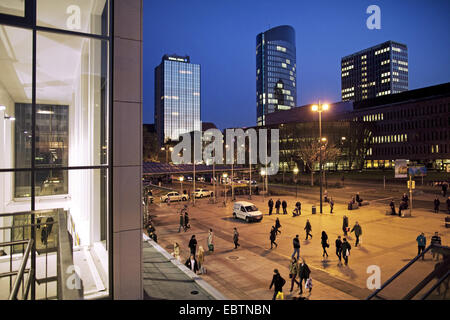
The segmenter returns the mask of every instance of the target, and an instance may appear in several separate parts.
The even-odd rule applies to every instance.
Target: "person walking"
[[[343,230],[344,236],[347,236],[347,233],[349,229],[348,225],[349,227],[348,217],[344,215],[343,218],[343,224],[342,228]]]
[[[439,232],[435,232],[435,234],[431,239],[431,245],[441,245],[441,238],[438,233]],[[436,256],[436,260],[439,260],[439,252],[437,250],[433,249],[432,248],[432,252],[433,260],[434,260]]]
[[[439,213],[440,199],[439,201],[438,196],[436,196],[434,200],[434,213]]]
[[[303,292],[302,283],[305,282],[305,285],[310,276],[311,271],[310,270],[304,259],[302,259],[302,261],[299,265],[298,270],[299,280],[299,284],[300,294],[304,293]]]
[[[300,244],[299,235],[297,234],[293,240],[293,248],[294,250],[291,257],[293,258],[295,255],[296,253],[297,257],[296,259],[299,260]]]
[[[443,197],[446,197],[447,194],[448,184],[449,183],[445,182],[442,184],[442,191]]]
[[[191,228],[190,227],[189,222],[189,217],[188,212],[185,212],[184,217],[184,230],[186,233],[187,229]]]
[[[417,255],[419,255],[423,252],[424,252],[426,245],[426,236],[425,238],[423,231],[416,239],[416,240],[418,244],[418,251]],[[424,260],[424,254],[422,257],[422,260]]]
[[[276,214],[279,214],[279,210],[280,210],[281,203],[280,199],[278,199],[275,204],[276,212]]]
[[[389,205],[391,209],[391,215],[396,215],[395,206],[394,199],[391,199],[391,201]]]
[[[179,262],[180,260],[180,247],[178,243],[176,241],[174,244],[174,251],[173,255]]]
[[[301,215],[301,202],[299,201],[297,201],[295,206],[297,210],[298,215]]]
[[[291,285],[290,292],[294,291],[293,290],[294,284],[295,282],[298,286],[299,284],[298,280],[297,282],[298,267],[299,267],[297,259],[294,257],[292,257],[289,266],[289,276],[291,280]]]
[[[331,196],[329,201],[330,209],[330,214],[334,213],[333,212],[334,205],[334,201],[332,197]]]
[[[324,192],[324,202],[329,202],[328,196],[328,192],[326,189]]]
[[[312,236],[311,233],[312,229],[311,225],[309,221],[309,219],[307,219],[306,224],[304,229],[306,232],[306,236],[305,240],[308,240],[309,235],[310,236],[312,240]]]
[[[283,214],[286,215],[287,213],[287,203],[284,199],[282,202],[282,204]]]
[[[277,231],[276,230],[274,226],[272,226],[272,228],[270,232],[270,233],[271,248],[269,249],[272,249],[274,244],[277,248],[277,243],[275,242],[276,238]]]
[[[346,238],[343,238],[342,249],[342,255],[344,259],[345,263],[345,265],[348,265],[348,259],[350,254],[351,246],[349,242],[348,242]]]
[[[450,214],[450,196],[449,196],[446,201],[447,205],[448,214]]]
[[[179,228],[178,233],[182,230],[180,229],[185,229],[184,218],[183,214],[184,213],[180,212],[179,217]]]
[[[273,215],[272,214],[274,203],[271,197],[268,202],[269,211],[269,215]]]
[[[275,223],[275,229],[276,233],[280,233],[281,235],[281,231],[279,231],[279,228],[281,228],[281,225],[278,217],[277,216]]]
[[[335,241],[336,251],[336,256],[337,256],[339,260],[339,264],[341,264],[342,254],[342,246],[341,235],[340,237],[339,235]]]
[[[213,236],[213,230],[211,229],[209,229],[207,241],[208,250],[209,252],[213,252],[214,251]]]
[[[327,247],[329,247],[328,241],[328,237],[325,231],[322,231],[321,239],[321,243],[323,250],[323,257],[327,256],[328,259],[328,254],[326,250]]]
[[[363,200],[360,196],[359,192],[357,192],[356,197],[355,199],[358,204],[358,206],[361,206],[363,201]]]
[[[190,253],[194,255],[194,257],[196,253],[197,241],[194,234],[193,236],[192,234],[192,236],[189,242],[188,246],[190,249]]]
[[[275,300],[280,292],[282,295],[282,289],[286,281],[282,278],[278,270],[279,269],[274,269],[274,273],[271,284],[270,283],[269,291],[274,285],[274,292],[272,300]]]
[[[190,270],[196,274],[199,269],[198,267],[198,263],[196,259],[194,254],[191,254],[190,256],[185,263],[185,266],[189,268]]]
[[[206,269],[205,270],[204,263],[204,250],[202,246],[199,246],[198,255],[197,254],[198,269],[200,272],[200,274],[203,274]]]
[[[356,247],[357,247],[360,241],[360,237],[362,234],[362,229],[360,225],[359,225],[357,221],[356,220],[355,224],[350,232],[355,232],[356,239],[355,246]]]
[[[236,249],[241,245],[238,243],[239,239],[239,234],[236,228],[237,227],[234,227],[233,240],[235,247],[234,249]]]

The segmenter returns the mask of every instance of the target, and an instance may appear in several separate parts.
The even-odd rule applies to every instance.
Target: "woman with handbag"
[[[321,242],[323,250],[323,257],[327,256],[328,259],[328,254],[326,250],[327,247],[329,247],[328,241],[328,237],[325,231],[322,231]]]
[[[298,286],[299,284],[299,283],[296,279],[298,272],[298,263],[296,258],[294,257],[292,257],[289,267],[289,276],[291,280],[291,285],[290,292],[294,291],[293,290],[294,283],[296,283]]]

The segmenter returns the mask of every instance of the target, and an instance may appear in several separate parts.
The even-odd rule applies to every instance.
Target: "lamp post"
[[[224,202],[226,205],[226,199],[227,201],[226,195],[227,191],[226,190],[226,180],[228,176],[228,175],[225,171],[223,174],[224,191],[224,200],[225,198]]]
[[[169,147],[166,145],[165,147],[161,147],[161,151],[166,151],[166,163],[169,163],[168,156],[169,155],[169,151],[171,152],[173,151],[173,147]]]
[[[180,186],[180,193],[182,196],[183,192],[183,182],[184,178],[182,175],[179,179],[181,185]]]
[[[266,175],[265,169],[261,169],[260,173],[263,179],[263,199],[265,199],[266,188],[265,185],[265,173]]]
[[[320,179],[320,213],[322,213],[323,212],[322,207],[323,207],[322,202],[323,186],[322,165],[322,134],[321,117],[321,113],[329,109],[329,105],[327,104],[322,104],[321,105],[320,100],[318,105],[313,105],[312,107],[312,111],[320,113],[319,114],[319,139],[320,143],[319,158]]]
[[[299,170],[296,166],[293,171],[294,175],[294,180],[296,187],[296,199],[297,197],[297,177]]]

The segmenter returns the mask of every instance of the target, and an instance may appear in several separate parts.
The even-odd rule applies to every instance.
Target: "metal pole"
[[[249,139],[249,199],[251,199],[252,193],[252,175],[251,158],[251,142]]]
[[[193,206],[195,206],[195,191],[196,185],[195,187],[196,182],[195,173],[196,167],[195,160],[194,158],[193,165],[193,191],[192,196],[193,194]],[[188,196],[190,196],[189,194]]]
[[[322,111],[320,110],[321,106],[319,102],[319,147],[320,145],[319,159],[320,179],[320,213],[322,214],[322,195],[323,189],[322,191],[323,185],[322,166],[322,137],[321,118],[321,113]]]
[[[213,202],[216,203],[216,184],[215,167],[215,158],[213,161],[213,185],[214,193]]]
[[[233,202],[235,200],[234,191],[234,156],[233,158],[232,165],[231,170],[232,168],[231,178],[231,182],[232,194],[232,198]]]
[[[412,177],[410,174],[410,183],[409,188],[410,186],[409,190],[410,188],[410,215],[412,216],[413,203],[412,192]]]

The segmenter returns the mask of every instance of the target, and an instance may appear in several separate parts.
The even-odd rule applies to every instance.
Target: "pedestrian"
[[[395,206],[394,199],[391,199],[391,201],[389,205],[391,209],[391,215],[396,215],[395,208]]]
[[[349,242],[348,242],[346,238],[343,238],[342,249],[342,255],[344,259],[345,263],[345,265],[348,265],[348,258],[350,254],[351,246]]]
[[[192,234],[192,236],[189,242],[188,246],[190,249],[190,253],[194,255],[194,257],[196,253],[197,241],[194,234],[193,236]]]
[[[312,235],[311,233],[312,229],[311,225],[309,221],[309,220],[308,218],[304,229],[306,232],[306,239],[304,240],[308,240],[309,235],[310,236],[312,240]]]
[[[327,256],[328,259],[328,254],[326,250],[327,247],[329,247],[328,241],[328,237],[325,231],[322,231],[321,239],[321,243],[323,250],[323,257]]]
[[[450,196],[449,196],[446,201],[447,204],[448,214],[450,214]]]
[[[399,214],[400,218],[402,216],[401,212],[403,211],[401,210],[406,210],[408,208],[408,204],[407,203],[404,199],[403,197],[402,200],[399,206]]]
[[[358,206],[361,206],[363,201],[363,200],[360,196],[359,192],[357,192],[356,197],[355,199],[358,204]]]
[[[343,218],[343,224],[342,228],[344,233],[344,236],[347,236],[347,233],[349,229],[348,225],[349,227],[348,217],[344,215]]]
[[[300,294],[302,294],[303,293],[302,286],[303,281],[305,281],[305,285],[310,276],[311,271],[310,270],[304,259],[302,259],[302,261],[299,265],[298,270],[299,280],[299,284]]]
[[[341,264],[342,254],[342,245],[341,236],[338,236],[335,242],[336,248],[336,254],[339,260],[339,264]]]
[[[197,254],[198,270],[200,271],[200,275],[201,274],[205,273],[206,270],[204,266],[204,250],[202,246],[199,246],[198,255]]]
[[[277,248],[277,243],[275,242],[276,238],[277,231],[276,230],[274,226],[272,226],[272,228],[270,232],[270,233],[271,248],[269,249],[272,249],[274,244]]]
[[[268,202],[269,211],[269,215],[273,215],[272,214],[274,203],[271,197]]]
[[[409,198],[407,194],[405,192],[402,197],[402,203],[403,201],[406,205],[406,208],[403,209],[408,209],[409,203]]]
[[[328,197],[328,192],[326,189],[324,192],[324,202],[329,202]]]
[[[299,284],[299,283],[296,278],[297,278],[298,270],[298,262],[296,258],[294,257],[292,257],[289,266],[289,276],[291,280],[291,285],[290,292],[294,291],[293,290],[294,283],[296,283],[298,286]]]
[[[449,183],[445,182],[442,184],[442,189],[443,197],[446,197],[447,194],[448,184]]]
[[[174,244],[174,251],[173,255],[179,262],[180,260],[180,247],[178,243],[176,241]]]
[[[214,230],[210,229],[208,235],[207,242],[208,250],[209,252],[213,252],[214,251],[213,236],[213,231]]]
[[[435,232],[435,234],[431,239],[431,245],[437,245],[441,246],[441,238],[438,233],[439,232]],[[434,260],[436,256],[436,260],[439,260],[439,253],[436,249],[432,249],[432,253],[433,259]]]
[[[185,264],[185,266],[189,268],[192,272],[197,273],[198,269],[199,270],[197,261],[194,254],[191,254],[189,258],[187,260]]]
[[[333,212],[334,205],[334,201],[332,197],[331,196],[329,201],[330,207],[330,214],[334,213]]]
[[[236,227],[234,227],[233,238],[233,240],[235,247],[234,249],[236,249],[241,245],[238,243],[239,239],[239,234]]]
[[[296,253],[297,257],[297,261],[299,258],[300,246],[299,235],[297,234],[293,240],[293,249],[294,249],[293,253],[291,257],[293,258],[295,255]]]
[[[185,212],[184,217],[184,231],[186,232],[189,227],[190,229],[189,218],[188,212]]]
[[[279,214],[279,210],[281,205],[281,203],[280,199],[278,199],[275,204],[276,212],[276,214]]]
[[[356,239],[355,246],[356,247],[357,247],[360,241],[360,237],[362,234],[362,229],[360,225],[359,225],[357,221],[356,220],[355,224],[350,232],[355,232]]]
[[[178,233],[182,230],[180,229],[185,229],[184,218],[183,214],[184,213],[180,212],[179,217],[179,228]]]
[[[425,238],[423,231],[416,239],[416,240],[418,244],[418,254],[416,255],[420,255],[423,251],[424,252],[426,245],[426,236]],[[424,253],[422,256],[422,260],[424,260]]]
[[[151,232],[150,235],[149,235],[152,240],[157,243],[157,236],[155,232]]]
[[[280,233],[281,235],[281,231],[279,231],[279,228],[281,228],[281,225],[278,217],[277,216],[275,223],[275,227],[276,233]]]
[[[295,207],[296,205],[298,215],[301,215],[301,202],[299,201],[297,201]],[[449,198],[450,200],[450,197]]]
[[[283,295],[282,290],[282,289],[286,281],[282,278],[278,270],[279,269],[274,269],[274,273],[271,284],[270,283],[269,291],[274,285],[274,294],[272,300],[275,300],[280,293],[281,297]],[[283,299],[284,297],[280,298]]]
[[[434,202],[434,213],[439,213],[440,200],[439,200],[437,196],[436,195]]]
[[[284,199],[282,202],[282,204],[283,214],[287,214],[287,203]]]

